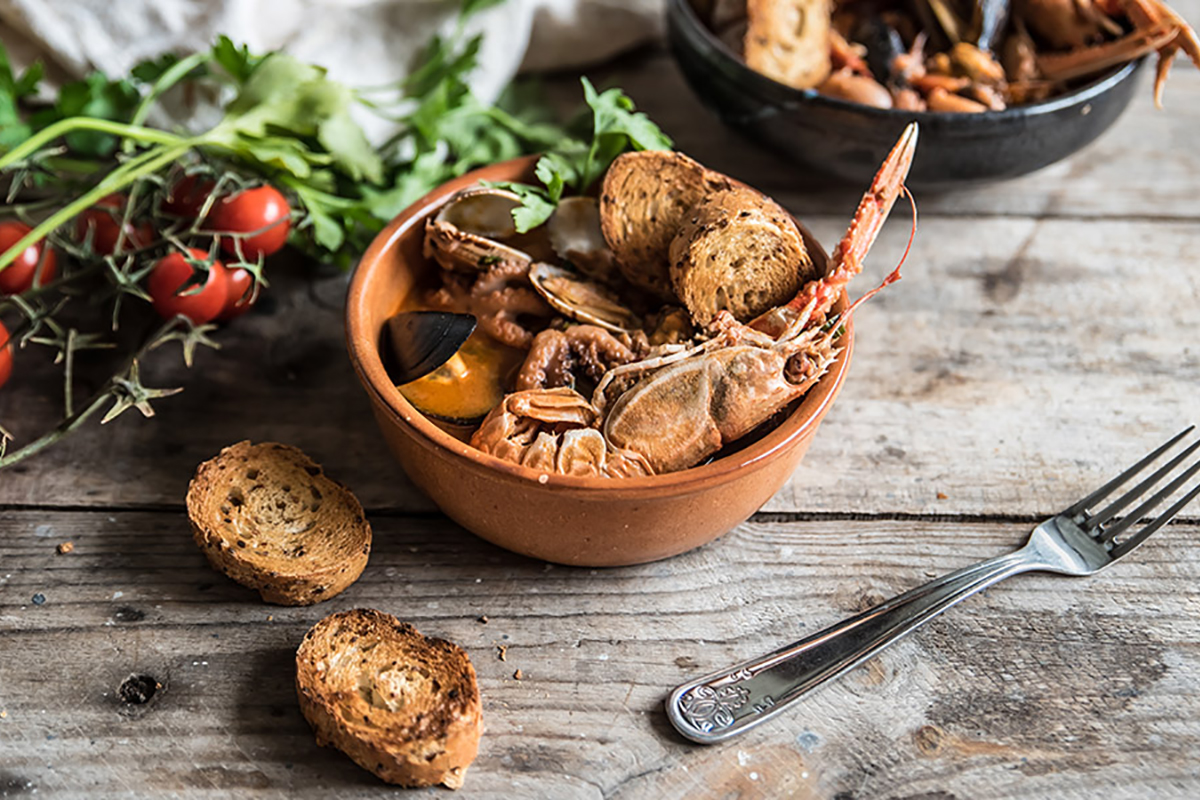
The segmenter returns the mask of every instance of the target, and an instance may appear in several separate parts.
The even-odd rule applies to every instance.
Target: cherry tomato
[[[20,294],[31,288],[38,273],[39,261],[42,261],[38,285],[42,286],[52,281],[56,273],[56,256],[53,249],[43,246],[43,241],[29,246],[13,261],[0,271],[0,295]],[[32,230],[29,226],[17,221],[0,222],[0,253],[4,253]]]
[[[240,316],[250,310],[257,298],[252,295],[253,279],[249,272],[243,268],[227,269],[227,295],[224,307],[216,319],[220,321],[228,321]]]
[[[12,349],[8,344],[9,333],[3,324],[0,322],[0,388],[4,385],[12,374]]]
[[[91,245],[94,252],[103,255],[111,255],[115,252],[124,215],[126,198],[119,194],[111,194],[101,199],[91,208],[81,213],[76,222],[76,239],[84,242],[91,230]],[[124,228],[125,234],[122,243],[122,252],[146,247],[154,241],[155,236],[153,227],[146,221],[126,224]]]
[[[168,197],[163,201],[161,208],[165,212],[189,219],[198,217],[203,206],[215,186],[214,182],[198,175],[189,175],[184,177],[173,186]]]
[[[148,278],[147,287],[155,310],[164,320],[181,313],[198,325],[206,323],[214,319],[224,308],[227,298],[228,273],[220,261],[214,261],[209,270],[207,279],[200,291],[192,293],[196,286],[182,288],[192,277],[194,271],[181,252],[173,252],[157,261]],[[193,259],[205,260],[209,255],[200,249],[188,248]]]
[[[209,224],[214,231],[236,233],[250,233],[262,230],[259,234],[240,239],[241,252],[248,261],[275,253],[285,244],[290,227],[290,206],[282,194],[272,186],[261,186],[223,198],[216,202],[210,215]],[[222,237],[221,246],[224,251],[232,255],[237,255],[236,240],[231,237]]]

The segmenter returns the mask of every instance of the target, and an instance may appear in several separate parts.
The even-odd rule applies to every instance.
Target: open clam
[[[562,199],[547,224],[547,234],[556,255],[571,264],[587,277],[606,282],[619,278],[614,254],[604,238],[601,228],[598,200],[590,197],[577,196]]]
[[[452,197],[426,226],[425,255],[433,258],[445,269],[462,272],[486,271],[490,267],[503,262],[529,264],[533,258],[523,250],[500,241],[517,236],[511,212],[521,204],[520,198],[513,192],[481,186],[462,190]]]
[[[529,278],[534,287],[555,310],[572,319],[597,326],[616,333],[640,331],[642,326],[640,317],[621,303],[618,297],[602,284],[584,279],[576,273],[564,268],[544,263],[535,263],[530,267]]]

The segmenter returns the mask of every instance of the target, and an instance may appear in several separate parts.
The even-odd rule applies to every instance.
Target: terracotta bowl
[[[423,275],[437,267],[421,255],[425,221],[455,192],[481,180],[534,182],[534,156],[479,169],[439,187],[404,211],[377,237],[363,257],[351,281],[346,305],[346,326],[348,353],[367,393],[384,440],[412,480],[451,519],[490,542],[517,553],[557,563],[581,566],[611,566],[641,563],[676,555],[707,543],[745,521],[786,482],[805,452],[841,387],[849,365],[853,342],[853,324],[846,325],[845,347],[825,377],[815,385],[777,427],[738,451],[692,469],[651,477],[619,480],[549,475],[484,454],[440,429],[414,408],[388,379],[377,348],[383,326]],[[802,231],[818,264],[828,257],[807,230]]]

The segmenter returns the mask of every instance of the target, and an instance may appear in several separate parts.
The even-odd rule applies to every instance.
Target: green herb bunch
[[[64,87],[47,103],[39,64],[17,75],[0,47],[0,189],[7,193],[0,215],[26,222],[30,230],[0,254],[0,275],[27,247],[42,242],[60,255],[58,275],[39,286],[40,270],[27,290],[0,299],[10,334],[0,348],[50,347],[64,372],[64,414],[56,427],[13,450],[6,449],[11,436],[0,426],[0,469],[51,445],[101,411],[105,423],[132,407],[151,417],[151,401],[182,390],[148,388],[141,380],[141,362],[150,351],[177,340],[189,367],[197,347],[217,347],[214,324],[198,324],[184,314],[148,323],[130,307],[152,301],[145,286],[155,266],[166,254],[181,253],[194,272],[177,295],[200,294],[218,256],[252,276],[254,294],[267,285],[262,255],[244,254],[242,242],[262,231],[231,233],[205,227],[215,199],[262,185],[276,187],[291,205],[288,242],[321,263],[349,268],[388,221],[427,191],[476,167],[540,151],[537,176],[544,186],[511,185],[524,202],[513,214],[523,232],[547,220],[566,190],[585,191],[624,149],[668,148],[671,142],[616,88],[600,93],[583,80],[587,108],[575,125],[565,129],[538,105],[512,89],[493,106],[472,94],[467,78],[476,67],[481,37],[466,38],[463,20],[499,0],[463,0],[455,33],[431,40],[406,81],[371,89],[352,88],[330,79],[324,70],[279,52],[256,55],[222,35],[210,49],[182,58],[169,54],[137,65],[128,76],[113,80],[98,72]],[[182,88],[230,97],[217,124],[201,132],[161,130],[145,123],[157,102]],[[83,350],[127,350],[109,379],[81,403],[74,398],[76,361]],[[76,221],[115,196],[121,200],[117,246],[107,253],[94,248],[91,231],[81,237]],[[184,218],[169,210],[172,193],[188,179],[205,182],[209,195],[196,215]],[[361,106],[395,124],[396,134],[379,149],[372,146],[351,112]],[[122,321],[144,323],[141,336],[116,335]],[[129,237],[135,225],[149,225],[154,236]],[[233,239],[235,256],[221,255],[220,244]]]

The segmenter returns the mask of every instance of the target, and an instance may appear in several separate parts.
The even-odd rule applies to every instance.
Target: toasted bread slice
[[[300,709],[316,733],[318,745],[332,745],[384,781],[412,788],[442,784],[452,789],[461,788],[467,767],[475,760],[482,731],[482,705],[475,672],[466,652],[448,641],[423,636],[410,625],[378,610],[360,609],[333,614],[318,622],[306,635],[296,654],[296,683]]]
[[[672,242],[670,249],[671,277],[676,292],[698,326],[707,325],[720,310],[726,309],[739,320],[745,322],[774,307],[791,300],[804,283],[819,276],[797,227],[790,215],[770,198],[748,187],[739,187],[711,194],[697,205]]]
[[[309,605],[340,593],[360,576],[368,560],[372,532],[359,502],[346,487],[326,476],[318,465],[297,448],[275,443],[252,444],[244,441],[223,449],[216,457],[200,465],[188,488],[187,507],[195,539],[213,567],[242,585],[258,590],[266,602],[284,605]]]
[[[821,84],[831,73],[830,44],[831,0],[747,0],[746,6],[748,25],[744,40],[744,59],[750,68],[774,80],[799,89],[813,88]]]
[[[689,211],[707,194],[731,187],[732,183],[726,176],[707,168],[681,153],[665,151],[642,151],[624,154],[616,159],[607,171],[601,187],[600,209],[602,233],[613,251],[622,274],[631,284],[653,293],[665,302],[674,300],[668,261],[670,244]]]

